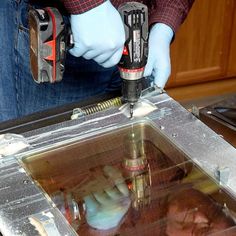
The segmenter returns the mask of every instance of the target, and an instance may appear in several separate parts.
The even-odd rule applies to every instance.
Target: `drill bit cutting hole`
[[[120,107],[119,110],[127,117],[132,119],[133,118],[139,117],[143,117],[147,115],[157,109],[157,107],[152,103],[148,100],[144,99],[140,99],[139,101],[134,104],[133,109],[132,117],[131,118],[130,109],[130,104],[128,103],[125,104]]]

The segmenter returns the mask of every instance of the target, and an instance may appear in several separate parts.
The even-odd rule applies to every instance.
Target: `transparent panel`
[[[206,174],[191,162],[187,156],[156,129],[146,122],[114,130],[105,134],[95,135],[87,140],[83,140],[23,159],[24,166],[33,178],[52,199],[65,217],[77,231],[79,235],[170,235],[207,235],[211,233],[219,233],[231,228],[234,233],[234,216],[236,209],[235,199],[223,190]],[[235,235],[228,230],[226,235]]]

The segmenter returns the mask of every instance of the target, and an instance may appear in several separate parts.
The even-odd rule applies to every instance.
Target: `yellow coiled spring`
[[[75,119],[82,116],[87,115],[94,114],[94,113],[102,111],[107,109],[111,107],[117,106],[121,106],[122,104],[122,102],[121,97],[118,97],[111,99],[101,102],[98,103],[94,105],[84,108],[75,108],[73,111],[73,116],[72,114],[71,119]]]

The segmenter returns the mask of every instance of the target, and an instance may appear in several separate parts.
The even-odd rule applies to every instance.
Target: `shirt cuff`
[[[64,5],[67,10],[70,14],[81,14],[94,8],[100,5],[106,1],[107,0],[63,0]]]

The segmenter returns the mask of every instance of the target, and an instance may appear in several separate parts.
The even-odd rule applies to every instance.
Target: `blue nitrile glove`
[[[170,44],[174,34],[172,29],[168,26],[165,24],[161,23],[157,23],[151,28],[149,36],[149,52],[147,64],[145,68],[144,75],[145,76],[152,76],[154,79],[154,84],[163,89],[170,75],[171,68],[170,57]]]
[[[70,51],[71,54],[77,57],[83,56],[86,59],[92,59],[102,66],[106,68],[111,67],[115,65],[119,62],[122,55],[125,39],[125,35],[124,26],[121,18],[119,13],[113,6],[110,1],[105,1],[104,3],[84,13],[75,15],[71,15],[71,27],[74,40],[74,47]]]
[[[105,174],[114,185],[101,190],[101,191],[97,192],[85,197],[84,199],[86,211],[86,219],[88,224],[92,227],[96,229],[103,230],[107,230],[117,226],[120,222],[128,210],[131,202],[129,195],[129,191],[122,175],[119,170],[111,166],[105,166],[103,170]]]

